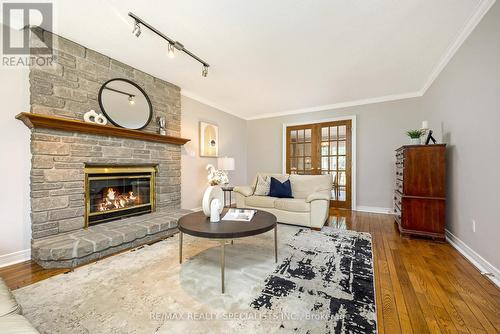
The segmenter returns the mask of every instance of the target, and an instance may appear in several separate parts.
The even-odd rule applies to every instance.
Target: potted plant
[[[421,143],[421,138],[426,132],[426,130],[424,129],[420,129],[416,130],[410,130],[405,133],[410,137],[411,144],[414,145],[420,145]]]

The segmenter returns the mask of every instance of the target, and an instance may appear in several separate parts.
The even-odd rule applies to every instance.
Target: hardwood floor
[[[373,245],[376,292],[377,317],[379,333],[412,333],[416,334],[429,333],[500,333],[500,290],[486,278],[451,246],[445,243],[438,243],[423,239],[409,239],[400,237],[393,220],[392,216],[388,215],[354,212],[346,210],[332,210],[328,225],[343,229],[349,229],[372,233]],[[0,277],[4,278],[9,286],[14,289],[63,273],[69,270],[45,270],[31,261],[21,263],[0,269]]]

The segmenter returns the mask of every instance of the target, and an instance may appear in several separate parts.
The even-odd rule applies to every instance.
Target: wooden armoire
[[[445,241],[445,219],[446,185],[445,179],[446,167],[446,144],[441,144],[433,145],[409,145],[403,146],[396,150],[396,182],[394,200],[395,221],[398,225],[401,235],[417,235]]]

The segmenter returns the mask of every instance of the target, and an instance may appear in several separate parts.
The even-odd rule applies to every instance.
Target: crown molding
[[[453,43],[451,43],[444,55],[437,64],[434,68],[424,85],[421,91],[423,96],[444,69],[465,41],[480,22],[484,16],[494,4],[497,0],[482,0],[475,11],[471,16],[457,36]]]
[[[227,108],[207,99],[204,98],[190,91],[183,89],[181,89],[181,95],[189,98],[206,105],[219,110],[226,113],[244,120],[247,120],[243,117],[233,112]]]
[[[254,120],[298,114],[329,110],[372,104],[405,99],[418,97],[422,96],[421,91],[407,93],[394,95],[393,95],[350,101],[333,104],[319,106],[279,112],[274,113],[262,114],[246,118],[246,120]]]

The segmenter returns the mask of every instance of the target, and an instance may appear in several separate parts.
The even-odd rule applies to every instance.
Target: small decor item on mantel
[[[422,129],[410,130],[405,133],[410,137],[411,144],[414,145],[421,145],[421,138],[426,132],[426,130]]]
[[[209,164],[205,167],[208,172],[208,177],[209,185],[212,186],[227,184],[229,182],[228,177],[225,171],[221,170],[217,170],[213,165]]]
[[[158,132],[161,135],[166,135],[166,120],[164,116],[160,116],[162,117],[157,117],[157,123],[159,127]]]
[[[102,114],[97,113],[95,110],[91,110],[87,112],[86,112],[83,117],[84,121],[90,123],[95,123],[101,125],[106,125],[107,123],[107,118]]]

